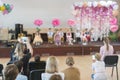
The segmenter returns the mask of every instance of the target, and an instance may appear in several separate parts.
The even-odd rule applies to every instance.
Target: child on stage
[[[35,46],[42,44],[43,42],[43,40],[42,39],[39,31],[36,31],[35,36],[33,42],[33,44],[37,45]]]

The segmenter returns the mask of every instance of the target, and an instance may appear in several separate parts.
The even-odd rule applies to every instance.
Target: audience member
[[[109,38],[107,36],[106,39],[105,37],[103,41],[104,45],[100,47],[100,53],[102,57],[101,58],[102,61],[106,55],[112,55],[114,52],[113,46],[109,43]]]
[[[62,80],[62,77],[60,75],[54,74],[56,75],[52,75],[50,78],[50,80]]]
[[[10,64],[6,66],[4,70],[4,72],[5,80],[15,80],[19,72],[17,67],[15,66],[17,65],[11,64]]]
[[[28,67],[28,64],[29,60],[31,57],[32,54],[33,56],[33,50],[29,42],[28,41],[25,43],[17,43],[15,51],[14,50],[15,55],[14,55],[17,61],[18,60],[22,60],[23,62],[23,74],[26,75],[28,74],[28,69],[27,71]]]
[[[93,61],[92,65],[92,69],[93,73],[92,76],[92,80],[107,80],[107,77],[105,69],[105,65],[104,61],[101,60],[101,55],[98,53],[95,54],[95,59],[97,60]]]
[[[21,74],[23,67],[23,62],[21,61],[16,61],[14,64],[17,66],[19,73],[16,78],[16,80],[28,80],[27,76]]]
[[[49,57],[48,58],[46,64],[46,66],[45,73],[42,73],[42,80],[49,80],[52,75],[57,74],[61,76],[62,78],[62,80],[64,80],[64,73],[58,71],[58,62],[56,58],[57,57],[51,56]]]
[[[34,58],[35,63],[36,62],[40,62],[40,56],[38,55],[37,54]]]
[[[69,67],[62,72],[65,74],[65,80],[80,80],[80,74],[79,69],[73,66],[74,65],[74,61],[73,57],[67,57],[66,59],[66,63]]]

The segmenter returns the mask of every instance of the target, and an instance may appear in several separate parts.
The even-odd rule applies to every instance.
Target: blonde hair
[[[48,73],[53,73],[58,72],[58,62],[55,56],[52,56],[48,57],[46,64],[46,70],[44,70]]]
[[[100,61],[101,60],[101,56],[100,53],[96,53],[95,56],[96,60]]]
[[[105,36],[104,41],[106,45],[106,49],[108,52],[109,48],[109,39],[110,38],[106,37]]]
[[[10,64],[8,65],[7,65],[4,71],[5,79],[6,80],[15,80],[19,72],[17,66],[14,64]]]
[[[19,61],[22,57],[23,58],[24,55],[23,50],[25,47],[26,46],[21,43],[18,43],[16,46],[16,48],[14,52],[16,54],[14,56],[18,58]]]
[[[73,57],[70,56],[66,58],[66,63],[68,66],[72,66],[74,64],[74,60]]]

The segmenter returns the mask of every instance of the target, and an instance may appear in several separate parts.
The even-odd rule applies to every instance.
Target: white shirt
[[[102,46],[100,48],[100,54],[102,55],[101,60],[103,60],[106,55],[113,55],[114,51],[113,46],[111,45],[109,45],[109,50],[107,52],[106,47],[106,45]]]
[[[80,32],[77,32],[75,33],[76,37],[81,37]]]
[[[22,75],[19,73],[16,78],[16,80],[28,80],[27,76],[23,75]]]
[[[53,33],[54,32],[50,31],[46,34],[48,34],[48,37],[53,37]]]
[[[41,75],[42,80],[49,80],[52,75],[57,74],[61,76],[62,78],[62,80],[64,80],[64,73],[60,72],[58,73],[42,73],[42,77]]]
[[[92,64],[92,70],[94,71],[95,75],[94,76],[94,80],[107,80],[107,77],[105,69],[105,63],[102,61],[96,61],[96,62]]]

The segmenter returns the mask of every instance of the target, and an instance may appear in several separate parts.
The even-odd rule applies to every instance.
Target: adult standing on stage
[[[102,61],[106,55],[112,55],[114,52],[114,48],[113,47],[109,42],[109,38],[107,36],[106,39],[105,37],[103,41],[104,45],[100,47],[100,53],[102,57],[101,58]]]

